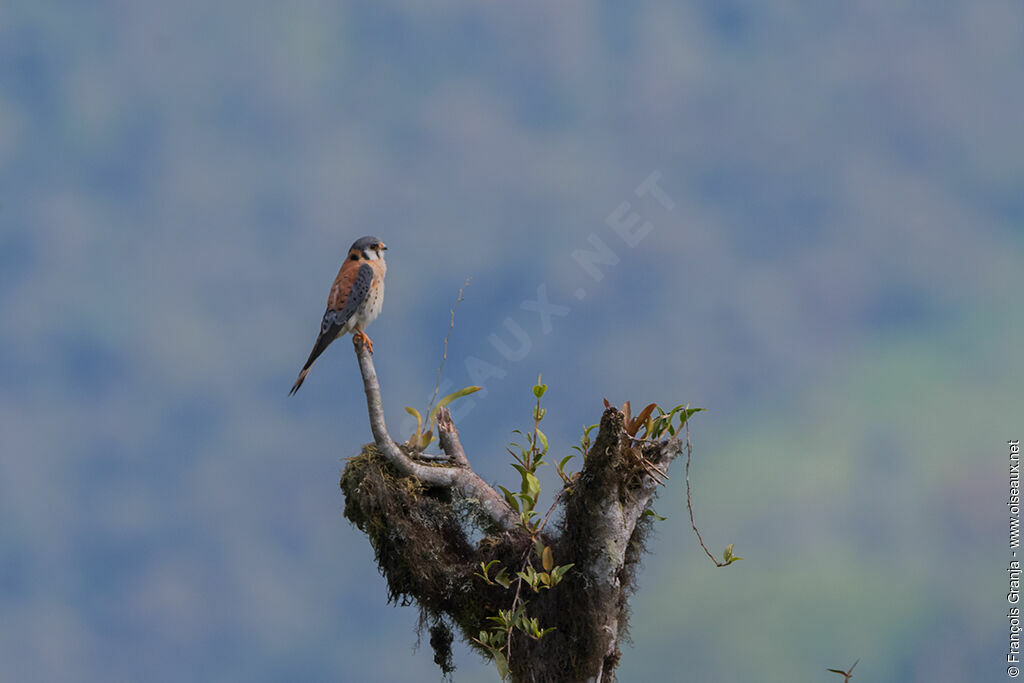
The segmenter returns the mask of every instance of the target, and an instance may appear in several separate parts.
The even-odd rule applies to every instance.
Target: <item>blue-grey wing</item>
[[[322,323],[322,335],[327,333],[334,327],[334,337],[338,332],[356,313],[365,302],[369,294],[374,275],[374,269],[369,265],[365,263],[360,266],[345,299],[344,305],[340,308],[328,309],[325,313]]]

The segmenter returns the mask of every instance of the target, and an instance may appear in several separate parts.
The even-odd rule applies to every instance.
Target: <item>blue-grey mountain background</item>
[[[698,524],[717,553],[729,542],[746,561],[718,570],[704,557],[688,524],[680,466],[654,506],[661,516],[633,603],[632,636],[619,672],[622,681],[825,681],[858,658],[860,680],[928,683],[1003,680],[1008,636],[1008,439],[1024,437],[1021,276],[1024,246],[1024,10],[1018,2],[741,2],[733,0],[621,3],[321,2],[9,2],[0,7],[0,675],[3,681],[435,681],[428,645],[413,653],[415,609],[389,607],[367,541],[342,518],[339,469],[370,438],[357,368],[347,340],[325,353],[295,399],[285,396],[312,344],[330,283],[350,242],[374,233],[390,245],[385,312],[371,328],[391,431],[404,430],[404,405],[427,406],[458,287],[471,276],[449,349],[445,387],[472,384],[465,360],[474,357],[501,370],[459,420],[471,460],[489,482],[516,483],[503,446],[530,420],[531,384],[543,372],[552,451],[565,455],[608,400],[695,404],[693,481]],[[623,201],[652,228],[631,248],[606,223]],[[616,254],[598,282],[571,256],[597,238]],[[522,307],[543,285],[550,301],[570,308],[545,334],[540,316]],[[460,646],[455,681],[495,681],[493,669]],[[513,344],[506,318],[527,332],[530,348],[519,361],[503,358],[488,336]],[[675,208],[633,192],[654,171]]]

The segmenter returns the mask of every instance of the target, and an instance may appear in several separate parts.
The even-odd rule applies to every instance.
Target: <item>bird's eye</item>
[[[349,258],[351,259],[349,260],[357,261],[359,257],[358,256],[357,254],[351,254]]]

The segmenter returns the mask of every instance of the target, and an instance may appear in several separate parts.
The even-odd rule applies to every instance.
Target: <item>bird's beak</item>
[[[382,244],[380,245],[380,249],[384,251],[388,250],[388,248],[386,245]]]

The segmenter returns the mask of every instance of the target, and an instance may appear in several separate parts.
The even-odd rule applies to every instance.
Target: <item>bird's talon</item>
[[[360,330],[353,333],[353,344],[361,344],[365,345],[369,352],[373,355],[373,344],[371,339],[362,331]]]

